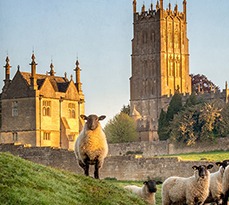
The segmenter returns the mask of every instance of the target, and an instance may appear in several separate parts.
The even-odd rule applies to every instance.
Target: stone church
[[[180,12],[177,3],[174,8],[171,8],[170,2],[166,10],[163,5],[163,0],[157,1],[156,5],[151,4],[150,8],[146,9],[144,3],[139,13],[137,10],[137,0],[133,0],[133,28],[132,51],[132,71],[130,79],[130,104],[131,114],[137,124],[137,129],[140,141],[149,141],[158,140],[157,127],[161,109],[166,110],[173,94],[177,91],[183,94],[184,98],[190,95],[192,91],[191,78],[189,74],[189,41],[187,35],[187,1],[183,0],[183,8]],[[228,89],[227,86],[223,93],[207,93],[205,98],[212,99],[217,96],[225,100],[228,98]]]
[[[73,144],[80,131],[82,128],[84,122],[80,120],[79,115],[84,114],[84,95],[82,89],[82,84],[80,78],[80,73],[79,60],[76,61],[75,74],[76,81],[74,83],[72,75],[70,81],[67,77],[65,72],[65,77],[55,76],[53,62],[50,66],[50,71],[45,74],[40,74],[36,73],[37,65],[34,54],[32,54],[32,60],[30,64],[31,68],[31,72],[21,72],[19,66],[15,75],[11,81],[10,76],[10,61],[8,55],[6,59],[4,84],[1,95],[0,106],[1,125],[0,134],[0,143],[18,143],[27,144],[30,146],[47,146],[58,147],[68,149],[73,149]]]

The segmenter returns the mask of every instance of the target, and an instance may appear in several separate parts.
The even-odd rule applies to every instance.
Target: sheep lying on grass
[[[214,166],[210,164],[207,166],[203,165],[197,166],[193,166],[194,171],[194,175],[188,178],[180,177],[170,177],[164,181],[163,185],[162,186],[162,204],[165,205],[169,205],[174,203],[179,204],[184,204],[191,205],[196,204],[200,205],[204,203],[204,202],[208,196],[209,192],[210,178],[210,172],[207,170],[210,169]]]
[[[135,185],[128,185],[124,187],[126,189],[136,194],[142,198],[147,202],[150,204],[155,205],[156,203],[155,194],[157,190],[156,185],[156,184],[160,184],[163,182],[153,180],[149,180],[144,182],[142,187],[139,187]]]
[[[95,165],[94,175],[94,179],[95,178],[99,179],[99,170],[102,166],[104,161],[104,159],[107,155],[108,151],[108,146],[105,134],[103,131],[99,121],[105,119],[106,116],[102,116],[98,117],[97,115],[89,115],[88,117],[84,115],[80,115],[82,119],[87,121],[84,126],[83,129],[77,139],[75,143],[75,154],[79,161],[79,165],[84,169],[84,174],[89,177],[89,165]]]
[[[228,200],[229,196],[229,164],[225,169],[223,176],[223,180],[222,184],[223,194],[224,198],[223,196],[223,205],[227,205]]]
[[[210,180],[209,195],[205,202],[205,203],[209,203],[214,202],[217,204],[220,204],[221,201],[223,196],[222,187],[222,183],[224,171],[227,165],[227,162],[225,161],[221,162],[216,162],[216,165],[219,166],[219,170],[216,172],[210,174]]]

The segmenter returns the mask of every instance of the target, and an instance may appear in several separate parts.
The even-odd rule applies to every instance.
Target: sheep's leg
[[[88,176],[89,176],[89,163],[87,161],[84,171],[85,171],[85,175]]]
[[[87,157],[84,161],[85,165],[84,172],[86,176],[89,176],[89,158]]]
[[[84,174],[87,176],[89,176],[89,163],[87,159],[83,161],[85,162],[84,163],[80,161],[79,160],[79,164],[84,170]]]
[[[101,165],[98,159],[95,161],[95,167],[94,174],[94,178],[99,179],[99,170],[101,166]]]
[[[223,197],[223,200],[222,205],[227,205],[228,203],[229,194],[229,190],[228,190]]]

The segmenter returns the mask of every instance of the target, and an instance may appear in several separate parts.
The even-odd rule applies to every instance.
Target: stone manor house
[[[55,73],[53,64],[50,65],[50,70],[46,75],[37,73],[36,70],[37,63],[35,61],[35,55],[32,53],[31,72],[21,72],[19,66],[15,75],[11,81],[10,76],[10,61],[8,55],[6,59],[4,84],[1,95],[0,106],[1,125],[0,134],[0,143],[17,143],[28,144],[31,146],[46,146],[59,147],[67,149],[73,149],[73,144],[80,131],[82,128],[84,122],[80,121],[79,115],[84,113],[84,95],[82,89],[82,84],[80,80],[80,69],[78,59],[76,62],[75,72],[76,82],[74,83],[73,79],[68,80],[65,73],[65,77],[55,76]]]

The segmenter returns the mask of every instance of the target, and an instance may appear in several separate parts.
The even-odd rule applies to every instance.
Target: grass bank
[[[132,204],[145,205],[145,203],[139,198],[129,192],[124,190],[120,184],[113,183],[112,181],[102,180],[96,180],[92,178],[74,174],[72,173],[58,170],[33,163],[7,153],[0,153],[0,199],[1,205],[50,205],[52,204],[59,205],[128,205]]]

